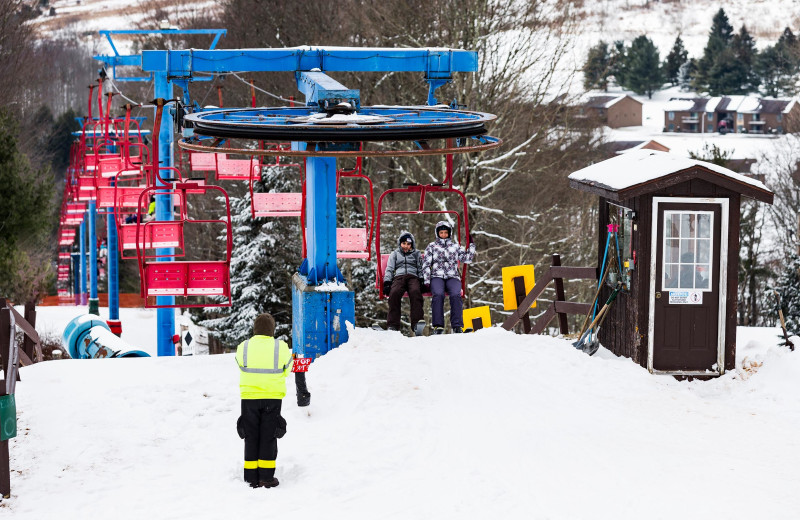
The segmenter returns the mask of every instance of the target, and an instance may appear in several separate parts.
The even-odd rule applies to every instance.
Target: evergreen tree
[[[26,156],[18,149],[18,123],[6,112],[0,109],[0,196],[0,294],[17,302],[24,302],[35,298],[45,292],[46,279],[48,271],[47,264],[39,265],[34,259],[34,250],[41,247],[46,240],[46,234],[53,222],[52,202],[54,190],[54,183],[47,170],[33,170]]]
[[[688,53],[684,47],[681,37],[678,35],[664,63],[663,68],[665,77],[673,86],[678,85],[680,69],[683,64],[687,62],[688,57]]]
[[[710,81],[711,70],[722,51],[729,46],[734,32],[733,28],[730,24],[727,16],[721,7],[712,20],[712,25],[704,52],[703,56],[698,62],[698,68],[695,80],[695,87],[699,90],[703,90],[707,89]]]
[[[759,80],[755,70],[757,53],[755,41],[743,24],[739,32],[733,38],[730,47],[734,62],[732,69],[733,73],[729,78],[721,83],[725,83],[725,89],[724,93],[735,94],[747,94],[755,91],[759,84]]]
[[[583,86],[585,90],[589,90],[597,88],[607,91],[610,69],[609,69],[611,57],[609,51],[608,44],[602,40],[589,50],[586,62],[583,68],[584,78]]]
[[[634,39],[628,52],[626,62],[625,81],[625,87],[629,88],[638,94],[647,94],[650,99],[653,93],[663,85],[663,77],[660,65],[659,52],[653,43],[647,36],[641,35]]]
[[[776,290],[780,298],[780,307],[783,313],[786,324],[786,328],[789,335],[793,335],[800,334],[800,257],[796,253],[792,252],[785,263],[785,269],[781,274],[776,284]]]
[[[72,135],[72,131],[78,131],[81,127],[75,119],[77,115],[71,108],[61,114],[53,123],[48,135],[46,151],[50,157],[51,165],[59,178],[63,178],[64,173],[69,163],[69,156],[71,144],[74,139]]]
[[[678,84],[682,91],[690,91],[697,71],[697,60],[693,58],[688,60],[679,67]]]
[[[747,74],[741,65],[732,48],[725,48],[717,57],[708,74],[708,83],[706,86],[708,93],[713,96],[718,96],[736,94],[743,94],[747,92],[743,85],[747,83]]]
[[[614,42],[614,46],[610,53],[609,71],[609,75],[614,77],[615,83],[620,86],[624,86],[626,83],[627,51],[624,40],[618,40]]]
[[[782,89],[783,77],[780,65],[780,60],[778,51],[775,46],[769,46],[761,51],[757,56],[755,67],[761,86],[761,93],[766,96],[777,97]]]
[[[756,73],[762,86],[762,94],[769,96],[792,95],[797,92],[796,83],[796,76],[800,68],[800,46],[796,37],[791,30],[786,27],[776,44],[762,50],[757,56],[755,66]]]

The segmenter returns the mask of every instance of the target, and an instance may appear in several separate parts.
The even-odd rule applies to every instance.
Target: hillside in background
[[[713,14],[723,6],[732,25],[736,29],[745,24],[760,48],[775,41],[786,25],[796,32],[800,27],[800,11],[793,0],[729,0],[725,2],[702,0],[675,0],[671,1],[639,0],[587,0],[569,2],[582,19],[575,50],[579,65],[585,58],[585,51],[599,40],[613,41],[623,39],[629,42],[637,36],[644,34],[651,38],[664,56],[669,50],[676,36],[680,34],[691,57],[700,56],[706,41]],[[167,18],[171,23],[180,26],[182,20],[204,16],[212,16],[219,10],[219,3],[212,1],[190,2],[186,0],[54,0],[39,8],[44,13],[33,21],[45,38],[76,32],[94,46],[104,46],[96,32],[103,29],[156,28],[157,21]],[[54,8],[54,15],[49,15],[49,7]]]

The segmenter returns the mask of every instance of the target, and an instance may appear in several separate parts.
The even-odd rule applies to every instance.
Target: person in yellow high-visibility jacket
[[[237,424],[237,429],[241,437],[245,439],[244,460],[244,479],[252,487],[275,487],[280,483],[274,475],[277,452],[277,439],[283,436],[286,430],[286,422],[280,415],[282,400],[286,393],[285,380],[292,367],[292,352],[286,342],[274,338],[275,328],[274,318],[268,313],[258,315],[254,322],[254,336],[237,346],[236,361],[240,370],[241,416]]]

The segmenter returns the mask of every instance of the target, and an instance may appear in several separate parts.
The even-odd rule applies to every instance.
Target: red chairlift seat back
[[[187,247],[183,239],[183,227],[188,224],[224,223],[227,240],[226,254],[224,260],[206,260],[156,261],[162,258],[173,258],[185,254],[148,254],[146,244],[136,244],[137,253],[140,269],[141,295],[146,298],[152,296],[177,296],[187,298],[213,296],[223,296],[225,301],[218,303],[208,302],[204,300],[196,303],[180,303],[169,305],[146,302],[146,307],[202,307],[229,306],[231,302],[230,281],[230,263],[232,251],[232,230],[229,199],[226,191],[217,186],[203,184],[196,181],[175,182],[172,187],[147,188],[139,198],[147,197],[150,191],[163,195],[178,194],[180,201],[180,219],[176,221],[153,221],[139,224],[138,228],[147,229],[157,223],[166,232],[165,224],[169,223],[175,226],[180,226],[181,248],[185,251]],[[209,191],[218,191],[225,197],[225,216],[221,219],[202,220],[188,218],[186,211],[186,194],[205,193]],[[155,247],[172,247],[165,244]],[[171,232],[176,233],[178,228],[173,228]]]
[[[303,202],[301,193],[262,193],[254,192],[252,195],[252,217],[297,217],[301,216]]]
[[[190,170],[196,172],[216,171],[217,165],[217,155],[226,155],[224,154],[217,154],[191,151],[189,154]]]
[[[259,159],[252,156],[248,159],[229,159],[226,154],[213,154],[216,161],[216,176],[217,180],[250,180],[255,177],[258,178],[260,175],[261,163]]]
[[[369,259],[370,256],[368,243],[367,228],[337,228],[337,257],[348,259]]]

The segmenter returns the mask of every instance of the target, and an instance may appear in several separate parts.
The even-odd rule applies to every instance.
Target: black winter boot
[[[433,334],[438,335],[440,335],[444,333],[444,328],[442,327],[433,326]]]
[[[455,333],[462,333],[463,331],[462,327],[453,327],[452,332]]]
[[[295,372],[295,379],[297,399],[297,403],[298,407],[302,407],[309,406],[310,400],[311,395],[307,388],[305,376],[307,375],[303,372]]]

